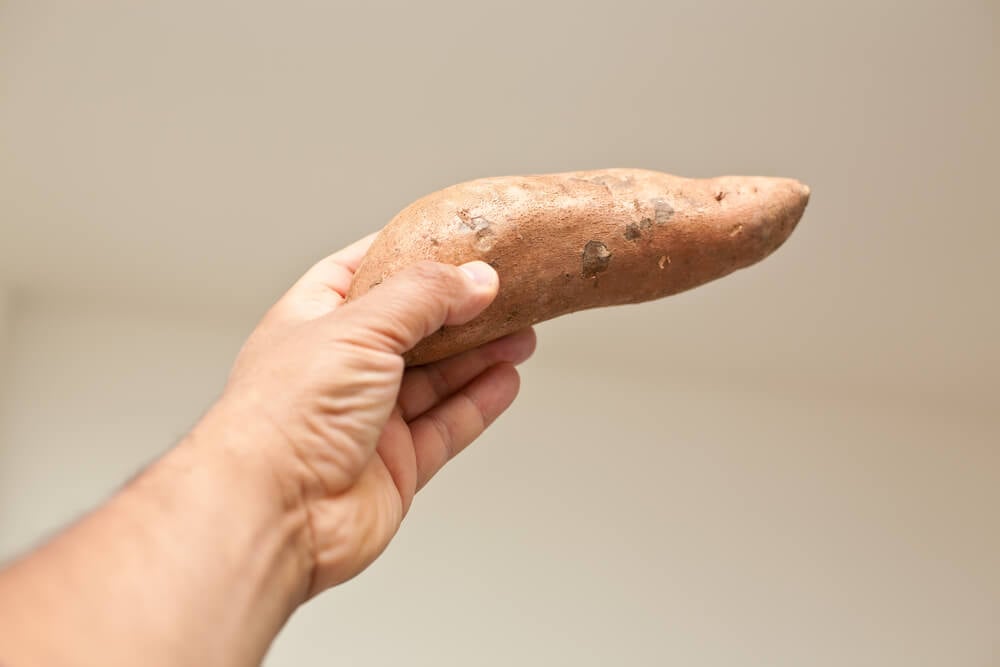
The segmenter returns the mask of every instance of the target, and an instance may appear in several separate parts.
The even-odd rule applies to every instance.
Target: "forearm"
[[[108,502],[32,554],[0,573],[0,662],[3,666],[61,664],[255,665],[293,609],[306,595],[310,567],[304,513],[277,489],[273,474],[248,435],[231,426],[233,421],[210,415],[191,435]]]

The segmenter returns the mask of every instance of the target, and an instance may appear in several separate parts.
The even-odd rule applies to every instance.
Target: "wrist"
[[[213,640],[230,647],[239,645],[251,662],[259,659],[292,612],[307,599],[313,568],[311,541],[306,513],[294,490],[285,486],[276,461],[259,433],[254,432],[254,420],[242,418],[232,407],[221,403],[213,407],[193,430],[175,447],[123,491],[129,505],[156,534],[154,539],[162,544],[173,545],[178,576],[191,579],[185,584],[199,590],[198,599],[189,601],[220,622],[209,630]],[[209,553],[214,562],[193,560],[202,558]],[[218,605],[213,611],[204,607]]]
[[[292,464],[282,450],[273,446],[275,439],[257,415],[224,397],[208,412],[181,442],[161,463],[200,471],[196,477],[230,520],[239,522],[256,534],[256,539],[268,540],[281,545],[280,558],[294,564],[295,579],[303,590],[307,590],[313,567],[312,537],[301,486],[295,483],[288,469]],[[305,594],[296,602],[305,601]]]

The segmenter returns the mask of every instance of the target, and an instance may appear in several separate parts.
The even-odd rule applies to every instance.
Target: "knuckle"
[[[472,419],[477,422],[477,431],[482,432],[490,424],[490,420],[488,412],[478,396],[471,390],[461,391],[461,396],[466,400],[469,406],[469,413]]]
[[[427,380],[433,394],[440,399],[447,397],[451,392],[451,385],[442,369],[438,366],[432,364],[425,367]]]
[[[454,436],[448,424],[437,414],[431,413],[427,415],[429,423],[438,435],[441,449],[441,459],[440,466],[448,461],[453,457],[455,448]]]

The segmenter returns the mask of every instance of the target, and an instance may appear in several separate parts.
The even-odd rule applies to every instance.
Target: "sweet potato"
[[[498,271],[501,286],[496,300],[478,317],[463,326],[446,327],[425,339],[405,357],[409,365],[435,361],[536,323],[578,310],[658,299],[697,286],[762,260],[782,244],[797,224],[809,199],[809,188],[792,179],[729,176],[709,179],[691,179],[640,169],[611,169],[544,175],[487,178],[452,186],[419,199],[400,212],[379,234],[357,270],[347,300],[359,297],[400,269],[423,259],[458,264],[481,258]]]

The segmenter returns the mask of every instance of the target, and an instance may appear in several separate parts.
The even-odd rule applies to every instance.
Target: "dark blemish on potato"
[[[639,223],[639,227],[640,231],[647,232],[652,229],[653,224],[653,220],[647,217],[641,219]]]
[[[438,246],[439,244],[439,242],[437,238],[433,238],[433,236],[430,240],[431,245],[434,246]]]
[[[634,223],[627,223],[624,234],[625,239],[632,241],[634,241],[641,238],[641,234],[640,229],[638,224]]]
[[[518,317],[520,313],[517,309],[512,309],[505,317],[505,323],[508,323]]]
[[[471,215],[468,209],[459,209],[456,214],[458,221],[463,225],[474,231],[479,231],[488,228],[491,224],[489,220],[482,216],[475,216]]]
[[[607,270],[611,260],[612,254],[604,243],[596,240],[591,240],[585,244],[582,254],[582,275],[586,278],[594,278],[600,273]]]
[[[663,224],[669,221],[674,216],[674,210],[670,203],[661,198],[656,198],[650,201],[653,205],[655,214],[655,222],[658,224]]]
[[[716,192],[714,196],[715,200],[720,202],[725,198],[727,193],[723,190],[722,191],[721,189]]]

